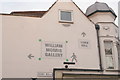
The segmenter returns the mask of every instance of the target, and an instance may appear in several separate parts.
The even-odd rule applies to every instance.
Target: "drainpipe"
[[[102,64],[101,54],[100,45],[100,41],[99,34],[100,26],[97,24],[95,24],[95,28],[97,33],[97,37],[98,47],[99,57],[99,61],[100,65],[99,63],[100,69],[102,71],[103,71]]]

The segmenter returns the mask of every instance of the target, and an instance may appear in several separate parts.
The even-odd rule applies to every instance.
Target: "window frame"
[[[59,10],[59,22],[62,23],[73,23],[74,19],[73,21],[74,18],[73,17],[73,10]],[[61,20],[61,11],[67,12],[71,12],[71,21],[63,20]]]

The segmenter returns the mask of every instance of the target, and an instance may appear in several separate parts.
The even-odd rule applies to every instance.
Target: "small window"
[[[59,18],[60,22],[73,22],[72,11],[61,11],[60,9],[60,13]]]

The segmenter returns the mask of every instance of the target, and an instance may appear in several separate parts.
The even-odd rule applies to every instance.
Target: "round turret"
[[[116,17],[117,17],[115,13],[112,9],[112,8],[109,7],[106,3],[96,2],[94,4],[87,8],[86,13],[87,16],[91,16],[93,14],[97,12],[110,12]]]

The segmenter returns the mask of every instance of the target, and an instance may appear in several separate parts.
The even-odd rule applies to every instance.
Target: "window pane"
[[[108,55],[112,55],[112,48],[113,44],[112,46],[112,41],[106,41],[104,42],[105,50],[105,54]]]
[[[72,21],[71,12],[61,11],[61,20],[70,21]]]
[[[106,59],[107,69],[114,69],[113,58],[112,56],[106,56]]]

